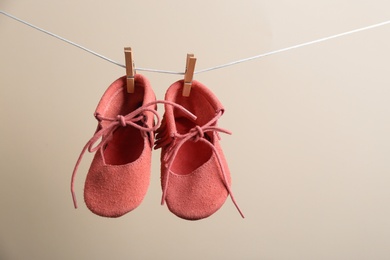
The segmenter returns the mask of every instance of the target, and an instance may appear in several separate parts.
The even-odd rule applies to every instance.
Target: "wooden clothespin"
[[[186,67],[184,78],[184,83],[182,95],[186,97],[189,97],[190,95],[192,84],[193,77],[195,69],[196,59],[194,56],[194,54],[187,54]]]
[[[134,79],[135,71],[134,61],[133,60],[131,47],[125,47],[124,50],[125,55],[126,73],[127,92],[130,93],[134,93],[134,87],[135,83]]]

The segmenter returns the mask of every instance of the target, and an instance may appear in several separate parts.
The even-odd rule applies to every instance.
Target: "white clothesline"
[[[333,35],[315,40],[299,44],[265,53],[242,59],[219,65],[208,68],[195,71],[195,74],[197,74],[219,69],[245,62],[261,58],[272,55],[307,46],[315,44],[342,37],[356,33],[369,30],[390,24],[390,20],[363,27],[345,32]],[[6,16],[24,24],[49,35],[81,49],[100,58],[118,66],[125,68],[125,65],[115,61],[78,44],[53,33],[36,26],[1,10],[0,9],[0,13]],[[159,73],[184,75],[184,72],[180,72],[157,69],[146,68],[142,68],[136,67],[136,71],[143,71]]]

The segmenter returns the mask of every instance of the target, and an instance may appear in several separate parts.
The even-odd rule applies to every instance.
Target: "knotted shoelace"
[[[217,150],[213,144],[205,138],[205,132],[215,132],[217,136],[220,140],[219,133],[231,134],[231,132],[225,129],[218,127],[214,125],[217,120],[223,115],[221,110],[215,117],[203,126],[198,126],[198,125],[191,129],[188,133],[184,134],[174,133],[172,136],[174,140],[171,145],[168,149],[163,159],[164,159],[165,167],[167,168],[167,172],[161,202],[162,205],[164,205],[167,193],[169,183],[169,179],[171,168],[176,157],[180,149],[185,142],[189,141],[198,142],[202,142],[208,145],[212,150],[215,155],[222,173],[222,180],[224,185],[230,196],[233,203],[240,214],[244,219],[244,215],[237,203],[235,199],[229,184],[226,172],[223,166],[222,160]]]
[[[161,123],[161,118],[157,111],[150,107],[159,104],[167,104],[175,107],[179,109],[195,121],[196,116],[194,115],[182,106],[177,104],[173,102],[161,100],[157,100],[142,106],[128,114],[124,116],[120,115],[114,118],[104,117],[98,114],[96,116],[99,122],[104,121],[109,123],[105,125],[100,124],[101,128],[96,132],[83,148],[79,156],[73,171],[71,179],[71,191],[74,207],[77,208],[77,202],[76,195],[74,190],[74,186],[76,174],[79,166],[84,154],[87,150],[91,153],[96,151],[104,147],[111,139],[113,134],[118,128],[122,127],[131,126],[141,131],[142,135],[144,136],[148,133],[153,136],[155,131],[160,127]],[[145,112],[151,112],[156,117],[157,121],[154,126],[148,127],[145,123]],[[100,143],[96,144],[99,139],[101,139]]]

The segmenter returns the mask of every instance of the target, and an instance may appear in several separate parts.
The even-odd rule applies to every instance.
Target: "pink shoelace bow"
[[[81,161],[84,154],[87,150],[90,152],[95,152],[103,147],[110,141],[112,136],[116,129],[122,127],[131,126],[141,131],[144,136],[148,132],[152,135],[160,127],[161,123],[161,119],[159,115],[156,110],[149,107],[159,104],[166,104],[174,106],[182,111],[190,117],[195,120],[196,116],[180,105],[173,102],[157,100],[144,105],[143,106],[124,116],[119,114],[117,117],[113,118],[104,117],[98,114],[97,113],[96,118],[100,121],[105,121],[110,123],[97,131],[96,131],[92,138],[89,140],[83,148],[80,154],[73,171],[71,181],[71,191],[74,207],[77,208],[77,204],[76,195],[74,190],[74,186],[76,174]],[[136,123],[145,123],[145,117],[143,113],[148,112],[152,112],[157,119],[156,123],[153,127],[144,126],[147,124],[142,125]],[[95,146],[94,146],[100,138],[102,140]]]
[[[180,149],[184,143],[191,140],[196,142],[200,141],[206,144],[211,148],[217,159],[220,168],[222,172],[223,179],[223,183],[230,196],[233,203],[240,214],[244,219],[244,215],[237,203],[233,195],[232,191],[228,182],[225,170],[223,166],[222,160],[213,144],[204,137],[204,133],[209,132],[216,132],[217,137],[220,138],[219,133],[231,134],[231,132],[225,129],[218,127],[214,125],[217,120],[223,115],[221,110],[215,117],[203,126],[196,126],[189,131],[188,133],[184,134],[174,133],[172,136],[174,140],[172,145],[168,149],[164,157],[164,162],[166,162],[167,174],[163,191],[161,202],[162,205],[164,205],[167,193],[169,182],[170,171],[173,163]],[[155,147],[159,149],[159,146]]]

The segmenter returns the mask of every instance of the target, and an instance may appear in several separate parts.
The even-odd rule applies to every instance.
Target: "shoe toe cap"
[[[166,202],[170,211],[179,217],[190,220],[196,220],[208,217],[220,209],[226,200],[228,195],[228,192],[223,181],[221,172],[215,167],[208,167],[206,165],[187,175],[177,175],[171,173],[169,181],[169,188],[166,197]]]
[[[147,192],[150,180],[150,167],[140,162],[135,162],[130,165],[108,165],[101,167],[91,168],[87,176],[84,189],[84,199],[87,206],[92,212],[98,215],[108,217],[119,217],[131,211],[140,205]]]

